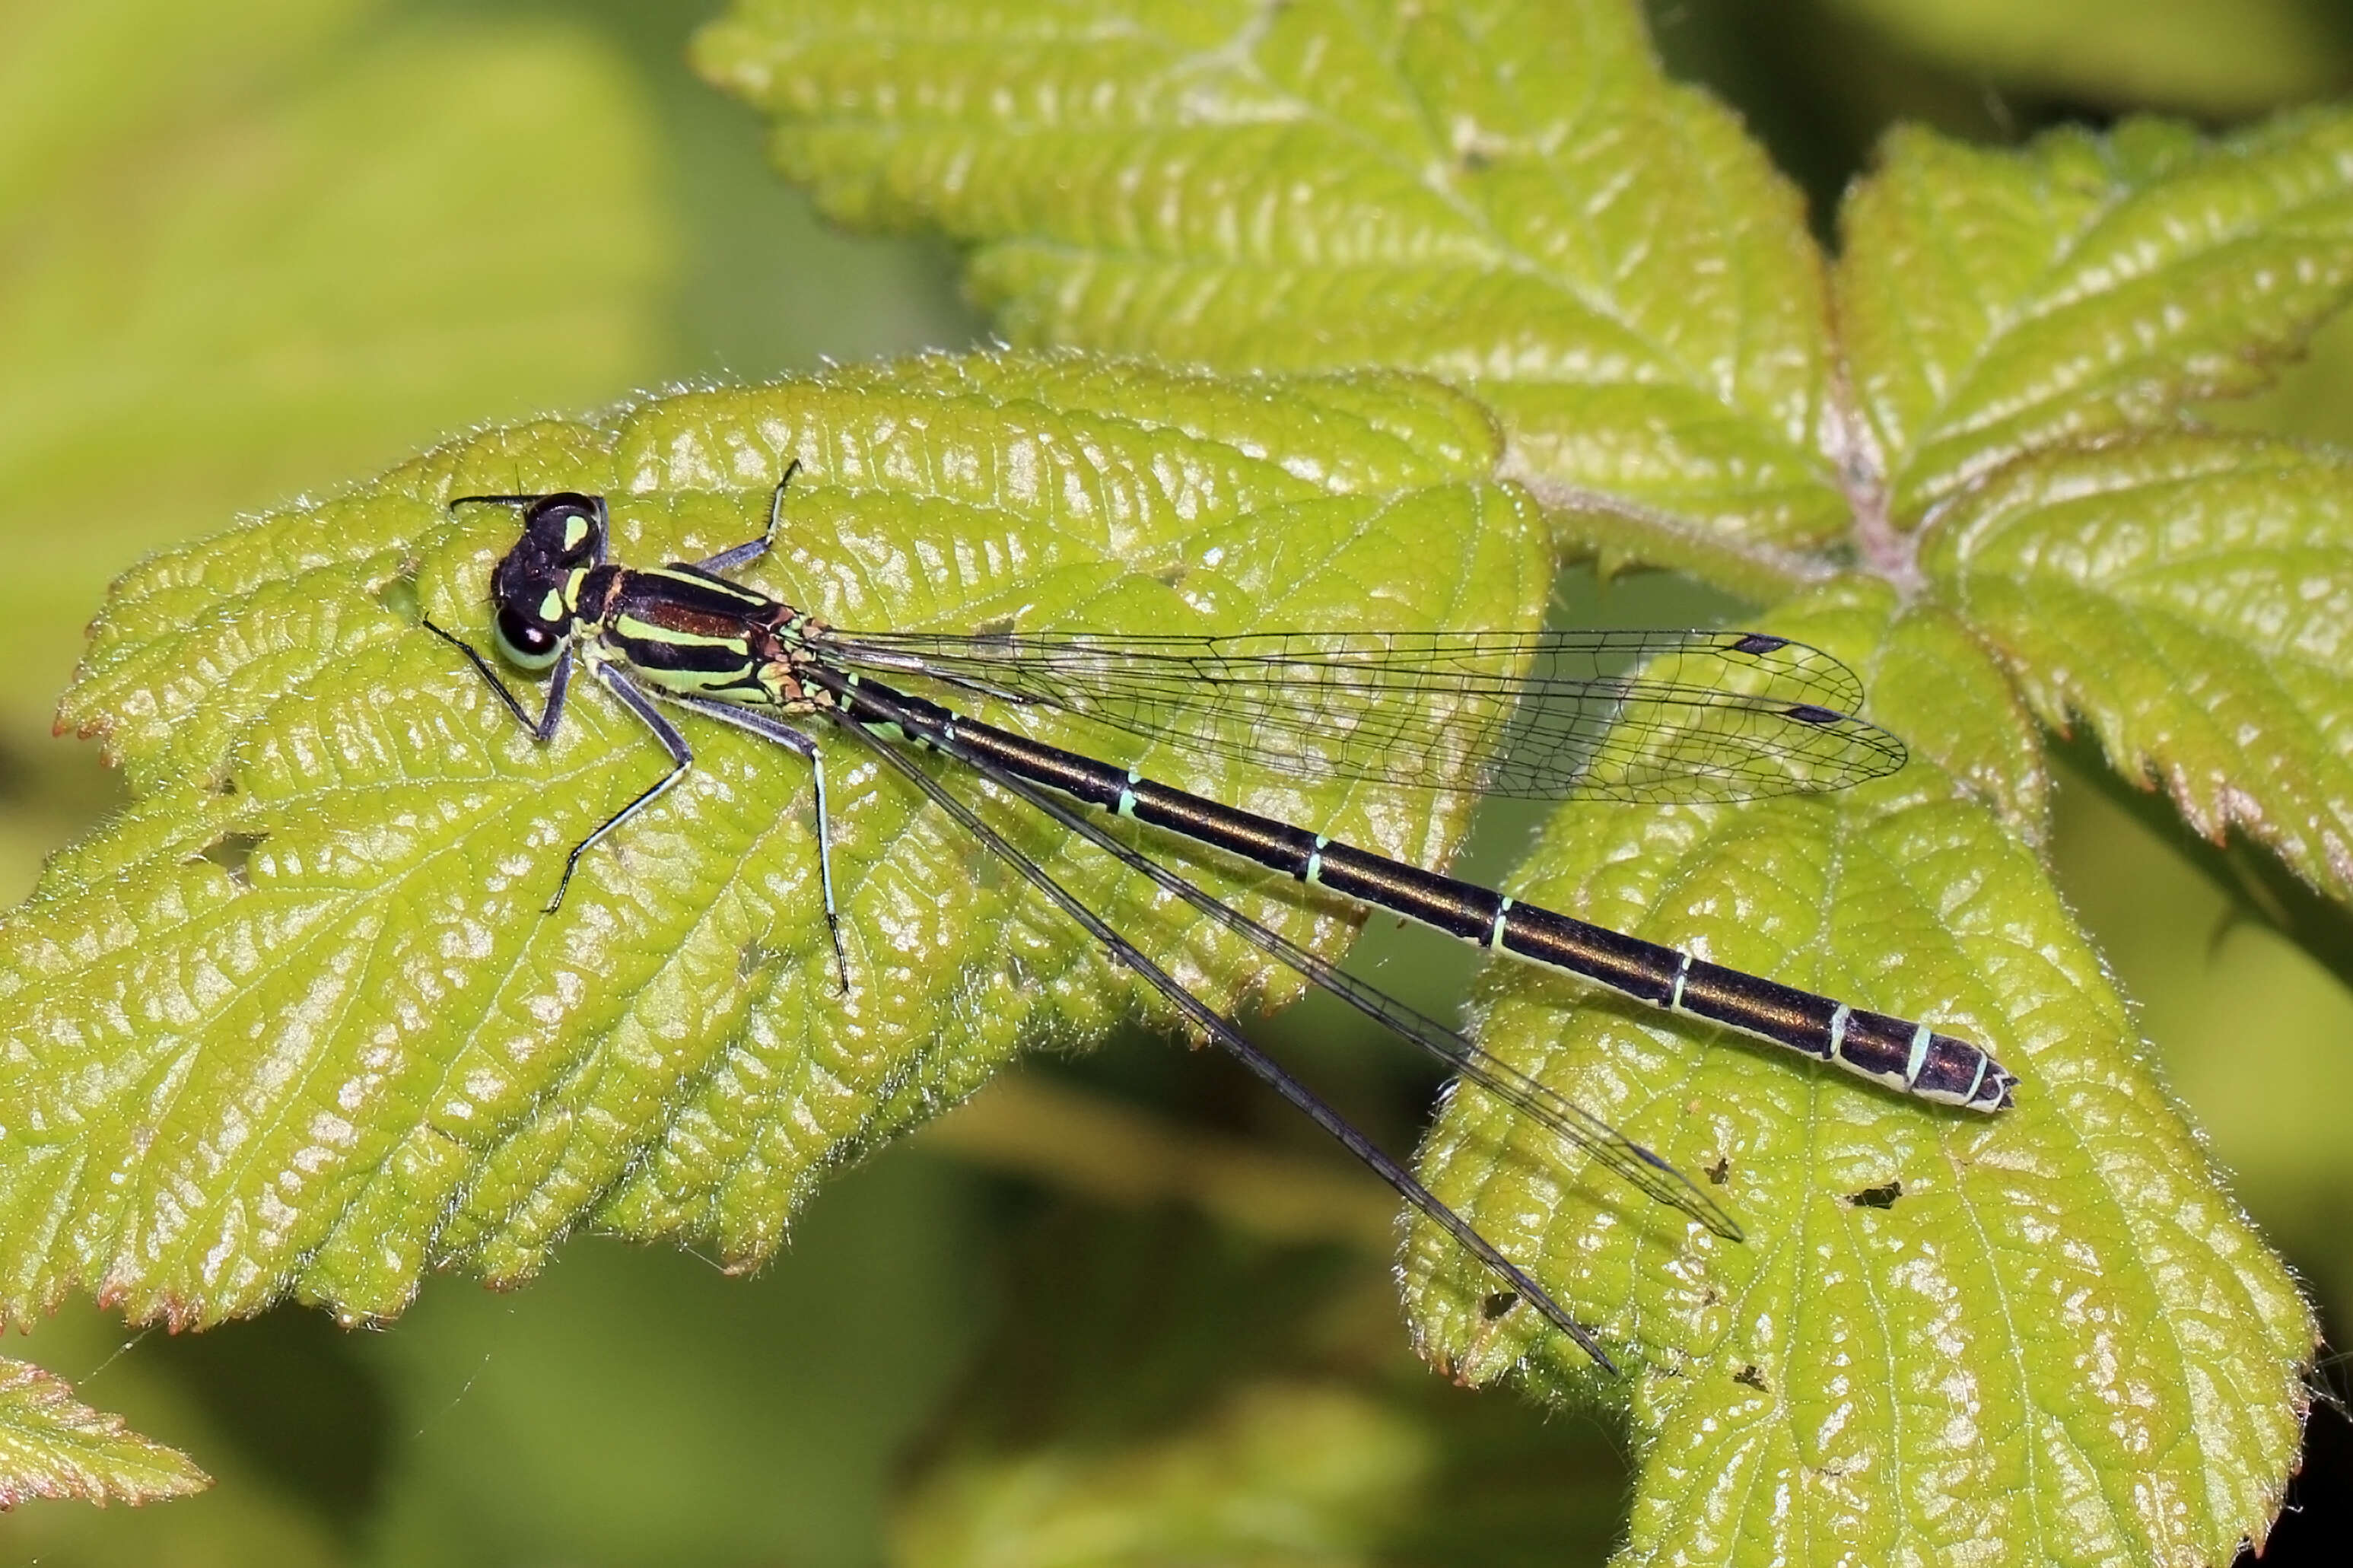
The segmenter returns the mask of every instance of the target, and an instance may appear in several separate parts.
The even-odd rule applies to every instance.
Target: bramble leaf
[[[0,1357],[0,1510],[37,1499],[139,1504],[202,1490],[210,1480],[184,1455],[128,1430],[121,1418],[80,1405],[65,1381],[27,1363]]]
[[[1830,796],[1661,811],[1630,826],[1604,806],[1566,807],[1511,886],[1514,896],[1979,1040],[2023,1078],[2015,1107],[1992,1117],[1921,1107],[1831,1068],[1795,1068],[1767,1047],[1686,1029],[1533,966],[1498,966],[1481,1032],[1486,1044],[1702,1179],[1752,1230],[1734,1246],[1588,1178],[1538,1131],[1473,1089],[1458,1093],[1423,1149],[1431,1184],[1505,1251],[1572,1287],[1572,1307],[1641,1358],[1632,1419],[1652,1440],[1638,1480],[1628,1562],[1745,1562],[1784,1554],[1790,1541],[1834,1542],[1856,1561],[2221,1561],[2273,1517],[2300,1433],[2314,1322],[2292,1279],[2221,1192],[2196,1137],[2158,1085],[2124,1005],[2049,885],[2042,864],[1936,763],[1921,757],[1901,773]],[[1950,697],[1957,679],[2000,686],[1989,663],[1970,675],[1895,658],[1914,618],[1886,595],[1842,590],[1775,616],[1770,627],[1838,651],[1873,679],[1874,715],[1902,726],[1944,710],[1965,747],[1999,767],[2010,727]],[[1501,1376],[1525,1357],[1540,1388],[1587,1385],[1595,1374],[1487,1299],[1490,1290],[1425,1224],[1410,1243],[1408,1293],[1429,1353],[1472,1381]]]
[[[2049,784],[2034,727],[2087,711],[2124,767],[2168,769],[2201,826],[2251,824],[2333,888],[2353,795],[2328,745],[2353,712],[2318,684],[2337,603],[2333,523],[2313,501],[2261,528],[2251,487],[2206,525],[2094,498],[2072,520],[1970,528],[1977,506],[2038,519],[2100,443],[2180,429],[2188,404],[2260,389],[2353,287],[2353,119],[2312,110],[2213,142],[2155,121],[1990,153],[1904,131],[1848,202],[1831,302],[1788,195],[1717,108],[1662,80],[1628,5],[1158,5],[1097,0],[965,15],[892,0],[836,11],[744,0],[702,38],[703,69],[776,116],[778,161],[847,221],[931,222],[976,244],[973,279],[1017,337],[1254,364],[1406,363],[1452,379],[1497,410],[1514,473],[1553,508],[1556,536],[1603,564],[1669,564],[1756,598],[1821,583],[1821,597],[1773,616],[1855,657],[1880,717],[1915,744],[1915,768],[1841,797],[1654,815],[1572,808],[1514,887],[1629,930],[1978,1037],[2027,1076],[2018,1109],[1990,1121],[1907,1105],[1524,971],[1498,983],[1484,1040],[1690,1171],[1715,1173],[1755,1232],[1747,1248],[1683,1235],[1626,1194],[1559,1173],[1561,1153],[1466,1089],[1424,1150],[1440,1191],[1648,1369],[1632,1415],[1651,1457],[1639,1487],[1632,1557],[1778,1561],[1835,1541],[1858,1557],[2218,1559],[2268,1527],[2298,1435],[2313,1322],[2284,1270],[2247,1228],[2147,1069],[2129,1018],[2026,845],[2044,839]],[[1424,1226],[1408,1259],[1409,1298],[1427,1348],[1463,1375],[1588,1388],[1597,1375],[1530,1331]]]
[[[1134,997],[1075,932],[857,747],[828,738],[838,879],[854,990],[838,994],[818,911],[808,772],[780,749],[690,718],[696,773],[585,861],[560,915],[542,916],[566,850],[659,774],[659,752],[634,720],[582,686],[554,743],[538,748],[417,616],[478,628],[490,566],[515,535],[512,508],[442,509],[449,496],[575,487],[611,496],[617,560],[695,558],[757,533],[787,458],[804,462],[778,551],[746,574],[835,623],[875,627],[1535,625],[1547,592],[1546,554],[1523,499],[1493,482],[1493,428],[1478,406],[1430,382],[1379,375],[1236,384],[1131,366],[1017,357],[922,360],[776,386],[656,400],[600,422],[494,430],[420,458],[370,486],[151,561],[117,585],[66,712],[121,759],[140,799],[121,820],[58,858],[33,900],[0,928],[0,1052],[25,1098],[0,1143],[0,1316],[19,1320],[81,1285],[139,1317],[202,1324],[294,1294],[353,1317],[398,1311],[429,1267],[521,1279],[583,1220],[634,1236],[691,1235],[745,1265],[776,1248],[795,1203],[828,1169],[965,1094],[1025,1040],[1099,1033]],[[1467,797],[1418,798],[1409,813],[1365,787],[1309,792],[1141,752],[1134,760],[1264,811],[1317,820],[1415,860],[1441,858],[1461,829]],[[1148,903],[1093,858],[1067,863],[1058,833],[1008,809],[1004,830],[1215,1000],[1259,984],[1225,937]],[[1351,917],[1207,863],[1198,875],[1303,940],[1336,941]],[[1088,732],[1082,743],[1116,756],[1134,744]]]
[[[896,963],[901,991],[838,1004],[824,984],[797,768],[714,737],[698,791],[633,827],[546,933],[530,911],[550,860],[629,794],[635,731],[589,709],[539,756],[404,626],[411,595],[447,618],[476,596],[499,530],[433,514],[450,489],[583,483],[621,494],[624,551],[732,542],[787,451],[810,459],[807,531],[768,576],[830,616],[965,627],[1025,613],[1074,626],[1525,624],[1543,574],[1517,494],[1488,484],[1497,460],[1553,509],[1553,535],[1602,560],[1674,564],[1758,598],[1828,584],[1769,620],[1853,659],[1915,766],[1844,796],[1648,814],[1564,812],[1514,890],[1982,1039],[2026,1076],[2016,1109],[1988,1121],[1920,1106],[1516,968],[1493,987],[1486,1042],[1714,1184],[1752,1228],[1746,1248],[1681,1234],[1464,1090],[1425,1153],[1440,1187],[1629,1354],[1641,1477],[1631,1555],[1734,1562],[1841,1549],[1858,1559],[2215,1561],[2267,1527],[2294,1449],[2313,1322],[2153,1081],[2128,1017],[2036,858],[2050,789],[2031,724],[2087,713],[2116,754],[2341,878],[2342,768],[2312,761],[2344,722],[2317,679],[2339,552],[2317,465],[2274,461],[2292,505],[2274,527],[2179,414],[2187,402],[2260,387],[2348,288],[2346,117],[2312,110],[2215,142],[2150,122],[1978,153],[1906,132],[1849,202],[1834,300],[1793,195],[1719,105],[1662,80],[1630,5],[1018,0],[992,10],[893,0],[836,9],[748,0],[702,37],[703,68],[776,115],[778,157],[845,220],[935,224],[978,244],[975,276],[1015,335],[1253,367],[1413,366],[1475,392],[1502,427],[1425,385],[1330,380],[1248,390],[1071,361],[937,361],[484,438],[317,514],[294,549],[278,521],[127,583],[75,711],[110,732],[148,799],[105,840],[63,858],[17,931],[33,970],[88,989],[21,1024],[31,989],[0,971],[0,1038],[37,1040],[73,1129],[0,1176],[0,1199],[46,1223],[8,1300],[92,1281],[142,1310],[209,1315],[285,1291],[389,1311],[429,1264],[521,1276],[580,1217],[640,1236],[682,1230],[756,1259],[816,1174],[963,1091],[1029,1031],[1089,1032],[1132,993],[869,773],[837,778],[855,963]],[[1518,1373],[1543,1392],[1601,1385],[1423,1230],[1408,1258],[1417,1330],[1467,1378]],[[1149,761],[1208,789],[1430,862],[1451,844],[1459,801],[1435,817]],[[1223,1001],[1251,971],[1213,937],[1082,876],[1082,892],[1187,948],[1179,974]],[[2192,627],[2215,646],[2162,692],[2076,658],[2178,657]],[[308,989],[244,994],[257,948],[297,955]],[[1345,917],[1277,892],[1252,905],[1326,936]],[[2144,489],[2172,471],[2204,482],[2179,520]],[[1103,457],[1133,484],[1039,485],[1041,469],[1101,475]],[[2187,710],[2209,689],[2235,705],[2229,732]]]
[[[2021,693],[2054,729],[2084,718],[2125,775],[2162,782],[2192,828],[2220,842],[2235,826],[2267,843],[2293,868],[2339,900],[2353,898],[2353,710],[2346,679],[2353,661],[2353,459],[2257,438],[2172,434],[2045,454],[2006,468],[1949,508],[1925,539],[1921,564],[1945,597],[2000,651]]]
[[[1837,270],[1841,319],[1855,395],[1868,418],[1881,504],[1904,526],[2008,462],[2035,450],[2179,423],[2184,404],[2260,390],[2353,290],[2353,112],[2323,108],[2279,118],[2213,142],[2174,122],[2131,121],[2107,136],[2055,131],[2018,153],[1968,148],[1915,129],[1891,134],[1875,174],[1857,187],[1841,217],[1846,251]]]
[[[829,9],[781,0],[742,0],[697,40],[703,74],[776,117],[775,156],[836,217],[856,224],[929,222],[978,244],[973,282],[1017,342],[1076,344],[1239,367],[1404,366],[1472,385],[1504,422],[1514,469],[1548,501],[1606,507],[1667,536],[1709,543],[1723,571],[1767,586],[1788,580],[1786,554],[1835,536],[1846,512],[1832,467],[1814,444],[1827,399],[1827,300],[1799,198],[1718,102],[1662,77],[1632,4],[1534,1],[1457,6],[1154,0],[971,6],[900,0]]]

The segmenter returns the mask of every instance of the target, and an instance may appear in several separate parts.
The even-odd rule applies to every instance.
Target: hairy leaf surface
[[[1459,1092],[1424,1151],[1436,1187],[1509,1253],[1564,1279],[1609,1341],[1640,1347],[1633,1417],[1652,1444],[1639,1479],[1629,1562],[1744,1563],[1829,1544],[1855,1560],[2219,1562],[2270,1519],[2302,1430],[2299,1373],[2315,1326],[2292,1279],[2221,1190],[2193,1132],[2162,1091],[2122,1001],[2050,887],[2040,863],[1938,762],[1921,757],[1902,773],[1833,796],[1654,812],[1631,827],[1607,807],[1566,808],[1513,884],[1514,895],[1981,1041],[2023,1078],[2015,1107],[1991,1118],[1912,1103],[1831,1068],[1810,1068],[1736,1037],[1689,1027],[1527,965],[1496,966],[1482,1037],[1694,1174],[1750,1228],[1734,1246],[1564,1168],[1563,1152],[1472,1089]],[[1408,1272],[1430,1352],[1470,1379],[1497,1377],[1535,1350],[1540,1387],[1594,1375],[1497,1305],[1428,1226],[1416,1226]],[[1953,681],[1900,652],[1915,630],[1885,597],[1841,593],[1787,609],[1771,626],[1839,651],[1875,678],[1873,711],[1885,720],[1943,701]],[[1948,710],[1989,769],[2010,745],[2005,726],[1965,705]]]
[[[2023,1077],[2017,1108],[1991,1120],[1932,1109],[1516,965],[1498,969],[1483,1039],[1694,1173],[1749,1226],[1746,1247],[1691,1233],[1464,1089],[1425,1152],[1438,1185],[1625,1354],[1630,1380],[1609,1384],[1424,1229],[1406,1258],[1416,1331],[1463,1376],[1630,1400],[1641,1474],[1630,1554],[1640,1559],[2210,1563],[2266,1529],[2295,1450],[2313,1322],[2155,1081],[2126,1011],[2043,874],[2049,787],[2037,727],[2087,717],[2126,768],[2165,775],[2204,828],[2242,823],[2342,889],[2345,700],[2327,680],[2342,564],[2334,464],[2189,431],[2186,403],[2258,388],[2345,295],[2352,169],[2342,113],[2311,110],[2215,141],[2148,121],[1989,153],[1903,132],[1849,200],[1831,286],[1791,193],[1720,105],[1662,79],[1630,4],[874,0],[832,7],[745,0],[702,39],[702,68],[776,117],[778,160],[847,222],[935,225],[976,244],[974,276],[1013,336],[1246,367],[1410,366],[1485,403],[1379,377],[1232,385],[1069,361],[937,361],[487,437],[238,547],[171,559],[124,584],[74,715],[110,734],[147,796],[106,840],[64,858],[26,917],[24,973],[85,989],[22,1026],[69,1116],[0,1190],[35,1226],[15,1300],[90,1280],[143,1310],[216,1313],[287,1290],[386,1311],[436,1263],[520,1276],[575,1221],[711,1237],[732,1260],[762,1257],[815,1174],[968,1088],[1025,1034],[1086,1035],[1134,995],[979,857],[836,747],[852,968],[889,976],[843,1004],[827,989],[799,765],[715,736],[696,784],[596,858],[560,921],[532,913],[564,848],[651,774],[642,733],[593,705],[542,755],[408,624],[407,600],[460,617],[512,519],[439,519],[447,494],[565,483],[616,492],[624,552],[716,548],[746,533],[785,456],[810,464],[794,542],[760,577],[841,622],[1161,628],[1527,624],[1545,573],[1513,475],[1552,509],[1553,536],[1603,561],[1674,565],[1757,599],[1829,584],[1767,621],[1852,659],[1914,767],[1841,796],[1671,811],[1565,810],[1514,893],[1985,1041]],[[1137,759],[1209,791],[1430,863],[1451,844],[1458,809]],[[1257,978],[1222,942],[1100,879],[1081,887],[1219,1000]],[[1293,931],[1329,935],[1340,913],[1193,862]],[[269,995],[256,952],[300,954],[301,989]]]
[[[1800,202],[1719,103],[1663,79],[1633,5],[1535,0],[1458,6],[1243,0],[974,6],[901,0],[841,8],[744,0],[698,44],[704,74],[777,117],[776,157],[839,218],[859,224],[929,221],[980,244],[973,278],[1016,342],[1071,343],[1245,367],[1398,364],[1473,384],[1504,421],[1514,463],[1548,500],[1609,505],[1672,529],[1708,532],[1769,578],[1783,550],[1828,538],[1842,518],[1832,470],[1811,443],[1825,400],[1826,298]]]
[[[130,1431],[120,1418],[80,1405],[64,1381],[31,1363],[0,1357],[0,1510],[31,1500],[71,1499],[100,1503],[142,1503],[199,1491],[210,1482],[185,1455]]]
[[[2353,707],[2347,675],[2353,667],[2353,459],[2263,440],[2177,434],[2046,456],[2008,469],[1948,510],[1924,542],[1923,567],[2002,656],[2020,689],[2050,725],[2088,721],[2119,772],[2164,785],[2193,828],[2219,841],[2236,826],[2268,843],[2290,866],[2339,900],[2353,896]]]
[[[943,628],[1533,626],[1546,592],[1543,543],[1516,494],[1492,482],[1493,427],[1478,407],[1430,383],[1377,376],[1232,384],[1131,367],[1022,358],[920,361],[765,389],[687,395],[622,409],[607,421],[488,431],[343,496],[154,560],[119,584],[67,712],[123,761],[141,799],[118,824],[65,855],[5,931],[0,1037],[25,1109],[0,1142],[0,1304],[16,1319],[82,1285],[139,1317],[205,1323],[292,1294],[355,1316],[396,1312],[436,1266],[519,1279],[584,1219],[637,1236],[688,1234],[749,1265],[776,1247],[794,1203],[825,1170],[967,1092],[1024,1040],[1093,1036],[1134,999],[1073,931],[853,743],[827,741],[852,994],[837,993],[818,910],[807,768],[783,750],[690,718],[697,773],[586,859],[560,915],[542,915],[566,848],[659,774],[659,749],[617,706],[578,685],[562,733],[537,748],[416,614],[480,633],[489,568],[517,528],[510,507],[442,508],[450,496],[574,487],[610,495],[617,560],[696,558],[758,532],[786,460],[803,461],[780,548],[749,575],[838,625]],[[1314,794],[1079,732],[1080,744],[1419,860],[1441,858],[1461,828],[1465,800],[1341,788]],[[991,811],[1003,827],[1209,996],[1227,1003],[1267,982],[1220,937],[1160,909],[1014,810]],[[1350,917],[1300,900],[1288,885],[1246,900],[1303,941],[1338,938]],[[1239,895],[1255,880],[1205,864],[1209,884]]]
[[[1848,248],[1838,271],[1841,320],[1855,391],[1870,421],[1886,506],[1905,523],[2022,453],[2179,422],[2185,403],[2260,390],[2353,289],[2353,115],[2331,108],[2283,117],[2211,142],[2178,122],[2131,121],[2108,136],[2054,131],[2021,153],[1973,149],[1912,129],[1891,135],[1876,174],[1859,187],[1841,216]]]
[[[1467,1089],[1425,1158],[1482,1225],[1648,1368],[1634,1418],[1654,1462],[1640,1484],[1634,1555],[1778,1562],[1837,1543],[1858,1558],[2216,1560],[2266,1529],[2294,1451],[2313,1326],[2285,1272],[2255,1240],[2150,1075],[2127,1016],[2036,860],[2050,796],[2037,727],[2089,714],[2125,767],[2165,772],[2201,827],[2249,824],[2333,889],[2350,795],[2329,747],[2348,710],[2326,687],[2335,526],[2306,499],[2263,530],[2249,489],[2239,531],[2165,511],[2168,498],[2069,490],[2135,441],[2188,440],[2188,405],[2259,389],[2346,296],[2353,176],[2342,112],[2312,110],[2217,140],[2149,121],[1986,152],[1903,131],[1842,213],[1844,254],[1827,294],[1791,200],[1716,106],[1662,80],[1627,5],[1007,6],[986,20],[1021,47],[992,51],[961,14],[891,2],[832,10],[747,2],[704,36],[704,68],[775,114],[779,161],[849,221],[931,222],[977,244],[973,276],[1015,334],[1249,364],[1399,363],[1436,372],[1497,410],[1514,473],[1552,508],[1556,536],[1605,565],[1668,564],[1757,599],[1831,584],[1802,618],[1863,668],[1876,714],[1915,746],[1914,770],[1841,798],[1653,815],[1571,812],[1546,840],[1522,887],[1669,942],[1982,1038],[2027,1078],[2019,1110],[1990,1121],[1923,1110],[1515,971],[1483,1036],[1690,1170],[1715,1173],[1755,1232],[1745,1249],[1683,1235],[1625,1194],[1558,1175]],[[1432,1351],[1474,1378],[1518,1364],[1542,1388],[1588,1377],[1421,1234],[1408,1264],[1416,1322]],[[2072,538],[1974,522],[2083,500]],[[2283,482],[2293,497],[2326,488],[2318,465]],[[2258,561],[2289,537],[2308,559]]]

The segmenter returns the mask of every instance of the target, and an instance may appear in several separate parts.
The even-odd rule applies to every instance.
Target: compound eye
[[[560,640],[556,634],[512,607],[501,609],[495,626],[502,650],[516,665],[525,668],[542,668],[552,663],[556,655]]]
[[[601,531],[595,498],[573,492],[562,492],[543,498],[530,510],[526,521],[528,529],[565,563],[575,564],[594,560],[601,552]]]

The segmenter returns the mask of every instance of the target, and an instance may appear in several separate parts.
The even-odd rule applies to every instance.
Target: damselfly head
[[[604,511],[598,497],[560,491],[534,499],[523,512],[523,533],[495,569],[491,578],[496,637],[501,654],[519,668],[537,671],[553,665],[573,626],[577,609],[575,595],[580,574],[602,563],[606,543]]]

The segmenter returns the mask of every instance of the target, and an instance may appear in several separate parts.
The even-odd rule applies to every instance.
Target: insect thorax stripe
[[[665,568],[628,570],[624,596],[632,599],[648,599],[672,606],[684,606],[705,615],[759,617],[773,608],[773,601],[754,591],[687,564],[674,563]]]
[[[748,645],[745,641],[683,637],[620,622],[607,637],[632,665],[649,671],[682,671],[713,673],[747,669],[753,663]]]

